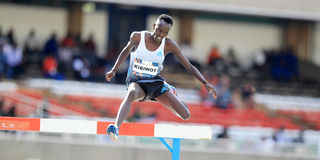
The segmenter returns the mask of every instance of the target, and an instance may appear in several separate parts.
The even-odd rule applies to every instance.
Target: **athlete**
[[[170,39],[166,38],[173,24],[172,18],[168,15],[162,13],[158,18],[153,26],[153,31],[151,32],[146,31],[134,32],[130,35],[130,40],[121,52],[116,62],[113,67],[105,76],[106,80],[109,81],[115,76],[117,70],[122,63],[130,55],[130,63],[127,76],[128,91],[119,108],[117,116],[114,124],[110,124],[107,129],[107,133],[112,140],[117,140],[120,126],[129,112],[131,107],[131,103],[135,101],[154,100],[159,102],[170,110],[175,114],[185,120],[190,117],[190,113],[186,104],[175,95],[175,88],[165,82],[160,73],[163,68],[163,62],[167,53],[173,53],[188,72],[198,79],[206,88],[210,92],[212,92],[214,97],[216,97],[216,92],[212,85],[204,78],[197,68],[194,67],[182,53],[177,43]]]

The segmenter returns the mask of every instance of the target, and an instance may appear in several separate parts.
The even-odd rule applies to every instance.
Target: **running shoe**
[[[110,124],[107,129],[108,130],[106,130],[108,135],[110,136],[111,140],[115,140],[114,141],[118,140],[119,132],[119,128],[114,125],[115,124]]]

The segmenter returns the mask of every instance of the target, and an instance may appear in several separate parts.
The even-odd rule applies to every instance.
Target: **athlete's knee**
[[[185,105],[187,104],[182,101],[183,104],[186,110],[184,114],[182,115],[184,116],[180,116],[185,120],[189,119],[191,115],[188,107],[189,106]]]
[[[189,109],[186,107],[182,114],[180,114],[181,118],[185,120],[189,119],[191,115]]]
[[[128,93],[128,99],[131,99],[133,101],[141,97],[143,94],[140,90],[129,90]]]
[[[181,118],[184,120],[188,120],[190,117],[190,113],[186,114],[181,115]]]
[[[129,90],[131,91],[128,91],[128,98],[131,99],[135,99],[137,96],[137,91],[133,90]]]
[[[183,116],[182,114],[181,117],[181,118],[185,120],[189,119],[191,115],[188,109],[185,114],[184,112]]]
[[[134,100],[135,100],[143,96],[144,94],[144,92],[137,83],[131,83],[128,89],[128,98]]]

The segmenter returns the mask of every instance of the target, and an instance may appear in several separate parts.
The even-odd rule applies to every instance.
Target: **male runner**
[[[176,42],[166,37],[173,24],[172,18],[168,15],[162,13],[158,18],[153,26],[153,31],[151,32],[146,31],[134,32],[130,35],[130,40],[121,52],[116,62],[113,67],[105,76],[106,80],[109,81],[114,77],[117,70],[121,64],[128,56],[130,53],[130,63],[127,77],[128,87],[128,91],[119,109],[116,119],[115,124],[110,124],[107,129],[107,133],[113,140],[117,140],[120,126],[129,112],[131,107],[131,103],[138,100],[142,101],[147,100],[153,100],[157,101],[169,109],[174,113],[183,119],[187,119],[191,116],[189,110],[185,103],[178,98],[172,91],[176,90],[164,81],[159,72],[163,69],[163,63],[165,56],[169,53],[173,53],[188,72],[198,79],[206,88],[209,92],[213,92],[213,96],[216,97],[216,93],[213,87],[202,75],[197,68],[194,67],[182,53]]]

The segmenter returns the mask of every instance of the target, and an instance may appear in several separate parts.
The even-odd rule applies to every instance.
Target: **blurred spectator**
[[[0,99],[0,116],[5,116],[4,107],[4,101],[1,97]]]
[[[16,117],[16,108],[15,104],[12,104],[11,108],[9,110],[5,115],[6,116],[12,117]]]
[[[271,74],[273,79],[277,81],[290,81],[294,78],[296,78],[299,76],[298,61],[297,57],[295,55],[292,50],[293,49],[288,48],[288,49],[278,52],[272,52],[269,56],[271,57],[267,60],[270,60],[271,66],[270,71],[271,69]]]
[[[33,64],[31,63],[40,64],[41,60],[41,58],[39,54],[39,48],[40,50],[39,42],[36,38],[35,33],[36,32],[32,29],[27,37],[25,41],[24,52],[25,58],[24,58],[27,64]]]
[[[71,38],[74,42],[74,46],[71,47],[72,51],[74,56],[82,56],[83,54],[83,42],[81,36],[80,32],[79,34],[78,32],[75,36],[74,38],[71,34]]]
[[[57,63],[56,59],[52,56],[46,56],[43,62],[43,66],[42,67],[44,76],[47,78],[51,78],[59,80],[64,79],[63,75],[59,73],[58,72],[57,67]]]
[[[265,65],[266,61],[266,57],[264,52],[260,50],[254,54],[253,59],[253,67],[254,69],[261,70],[264,65]]]
[[[285,72],[286,74],[285,68],[286,70],[285,66],[285,63],[282,58],[279,52],[275,52],[272,56],[273,56],[273,61],[270,63],[272,63],[271,70],[271,74],[273,79],[277,81],[283,80],[284,76]]]
[[[66,36],[65,36],[61,42],[61,44],[67,47],[71,47],[71,48],[76,46],[76,43],[72,36],[70,32],[68,32]]]
[[[289,73],[288,74],[288,80],[292,80],[293,78],[297,78],[299,75],[299,68],[298,59],[295,55],[295,52],[294,54],[292,47],[291,49],[290,47],[286,49],[283,56],[284,56],[284,60]]]
[[[6,64],[6,58],[4,52],[4,47],[5,43],[4,39],[0,37],[0,81],[5,72]]]
[[[89,61],[81,57],[75,57],[73,60],[72,64],[73,66],[73,70],[74,76],[76,80],[85,80],[89,78],[90,76],[89,64],[91,63],[87,62]]]
[[[255,102],[253,98],[255,91],[255,87],[249,82],[248,82],[242,87],[241,91],[243,104],[244,107],[253,109],[255,105]]]
[[[229,138],[228,131],[228,127],[224,127],[222,132],[216,136],[218,137],[216,138],[221,138],[228,139]]]
[[[231,47],[228,49],[228,51],[227,55],[225,59],[226,64],[230,67],[234,67],[237,68],[239,67],[239,63],[237,57],[236,57],[234,49]]]
[[[68,46],[66,46],[63,44],[62,43],[58,51],[58,70],[59,70],[63,73],[69,75],[67,74],[72,73],[72,65],[73,55],[74,57],[72,50],[72,48]]]
[[[81,34],[79,33],[77,33],[74,38],[75,46],[76,47],[80,49],[84,48],[83,47],[83,42],[81,36]]]
[[[14,45],[12,44],[17,44],[17,42],[15,38],[14,32],[14,28],[10,28],[8,32],[8,33],[5,38],[7,39],[5,40],[9,43],[7,44]]]
[[[227,66],[228,72],[231,76],[240,76],[240,67],[237,57],[236,57],[234,49],[231,46],[228,50],[227,56],[225,58],[225,62]]]
[[[84,43],[83,45],[83,49],[88,52],[96,54],[96,44],[94,40],[94,36],[93,33],[91,33],[88,38]]]
[[[260,85],[264,85],[261,83],[263,83],[262,81],[267,77],[266,74],[268,71],[267,72],[266,57],[265,52],[261,50],[257,51],[253,56],[253,66],[252,68],[256,76],[260,81],[258,82],[261,82]]]
[[[51,56],[48,56],[44,59],[43,64],[43,70],[44,74],[54,75],[57,71],[57,63],[55,59]]]
[[[299,132],[298,137],[294,138],[293,141],[293,142],[298,143],[304,143],[304,129],[301,129]]]
[[[215,87],[215,88],[217,95],[217,99],[213,98],[212,94],[208,93],[204,96],[205,105],[210,106],[215,106],[219,108],[227,109],[229,107],[231,100],[232,92],[231,94],[230,85],[230,78],[226,75],[222,75],[218,81],[218,84],[214,83],[212,83]],[[217,85],[214,85],[215,84]]]
[[[280,126],[274,133],[272,137],[272,139],[276,142],[284,142],[285,140],[284,133],[284,129],[286,129],[282,126]]]
[[[7,66],[6,70],[7,72],[7,78],[11,79],[19,76],[23,69],[24,68],[21,68],[22,57],[23,57],[21,48],[18,47],[17,44],[13,43],[11,44],[6,44],[4,47],[4,54],[6,58]]]
[[[221,76],[219,85],[215,88],[217,93],[217,99],[216,97],[217,102],[216,103],[217,107],[225,109],[229,106],[232,94],[230,88],[230,78],[226,75],[222,75],[224,76]]]
[[[232,95],[231,100],[232,107],[238,109],[243,108],[242,93],[241,89],[240,88],[236,88],[238,89],[235,89]]]
[[[208,69],[210,72],[218,74],[226,73],[227,71],[227,67],[225,63],[223,58],[222,58],[219,50],[217,46],[214,46],[211,50],[208,57],[208,61],[207,64],[209,68]]]
[[[94,36],[93,33],[91,33],[86,41],[84,42],[83,47],[83,51],[85,58],[89,60],[90,64],[95,65],[97,65],[97,60],[98,56],[97,58],[96,48],[96,44],[94,40]]]
[[[214,66],[220,59],[221,61],[221,55],[219,50],[217,46],[214,46],[209,53],[208,60],[207,62],[208,66]]]
[[[56,57],[58,52],[58,44],[56,38],[56,34],[54,33],[52,33],[50,37],[46,42],[43,49],[43,53],[44,57],[48,55],[52,55],[52,56]]]

